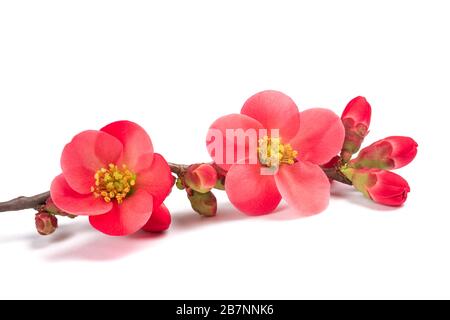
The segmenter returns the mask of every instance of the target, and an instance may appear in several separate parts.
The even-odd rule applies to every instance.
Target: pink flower
[[[119,121],[108,125],[99,131],[90,130],[82,132],[74,137],[72,141],[64,148],[61,159],[62,174],[56,177],[51,186],[51,197],[58,208],[70,214],[88,216],[92,226],[98,230],[109,235],[126,235],[131,234],[139,230],[151,220],[158,220],[153,214],[166,214],[165,210],[160,208],[170,191],[173,184],[173,177],[166,161],[161,155],[154,153],[151,139],[141,127],[134,123],[126,121]]]
[[[348,168],[344,172],[349,179],[351,179],[355,188],[361,192],[367,197],[380,204],[391,206],[400,206],[407,200],[407,196],[410,191],[410,188],[407,181],[399,175],[389,171],[377,169],[357,169]]]
[[[410,137],[393,136],[378,141],[367,147],[361,150],[357,158],[356,158],[350,162],[350,166],[357,168],[376,168],[389,170],[392,169],[397,169],[405,166],[414,160],[417,153],[418,144]]]
[[[243,212],[252,215],[257,215],[272,212],[278,205],[283,197],[291,207],[304,215],[312,215],[320,212],[328,206],[331,184],[319,165],[326,163],[340,151],[344,140],[345,130],[339,117],[330,110],[317,108],[300,112],[292,99],[283,93],[276,91],[263,91],[246,100],[240,114],[232,114],[218,119],[211,126],[207,141],[208,150],[218,166],[228,171],[225,182],[226,193],[233,205]],[[231,128],[249,132],[248,129],[258,132],[257,137],[258,148],[251,148],[251,137],[232,139],[226,134]],[[222,132],[221,141],[217,141],[218,137],[213,136],[215,132]],[[279,136],[273,136],[271,129],[279,129]],[[264,173],[268,169],[274,169],[272,176]],[[218,143],[222,144],[224,150],[216,150]],[[225,148],[227,142],[232,144],[232,148]],[[244,152],[238,151],[244,148]],[[230,150],[234,150],[230,156]]]

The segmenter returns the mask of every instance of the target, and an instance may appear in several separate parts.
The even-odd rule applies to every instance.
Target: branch
[[[172,163],[168,163],[168,164],[170,168],[172,173],[176,174],[178,176],[183,175],[187,170],[189,166],[189,165],[178,164]]]
[[[331,179],[338,182],[349,185],[353,185],[352,181],[350,180],[344,175],[336,168],[323,168],[322,166],[322,169],[327,176]]]
[[[41,205],[45,204],[46,200],[50,197],[50,192],[46,192],[30,197],[19,197],[6,202],[0,202],[0,212],[12,211],[16,211],[28,209],[34,209],[38,210]],[[331,179],[347,185],[352,185],[352,182],[341,173],[338,169],[334,168],[322,168],[326,175]],[[182,164],[168,163],[171,170],[171,172],[179,176],[184,174],[189,166]],[[217,170],[221,168],[216,167],[216,171]]]
[[[50,192],[45,192],[43,193],[29,197],[23,197],[23,196],[13,199],[9,201],[0,203],[0,212],[13,211],[17,211],[27,209],[37,209],[41,205],[45,204],[46,200],[50,197]]]

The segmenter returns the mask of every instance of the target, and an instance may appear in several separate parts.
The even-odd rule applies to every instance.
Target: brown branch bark
[[[28,209],[38,209],[41,205],[45,204],[46,200],[50,197],[50,192],[45,192],[34,196],[28,197],[23,196],[4,202],[0,202],[0,212],[12,211],[16,211]],[[352,185],[352,182],[343,175],[340,171],[335,168],[323,168],[324,172],[329,178],[334,180],[348,185]],[[169,166],[172,172],[173,173],[179,176],[183,175],[186,171],[189,166],[181,164],[169,163]]]
[[[6,202],[0,202],[0,212],[13,211],[28,209],[37,209],[41,205],[45,203],[50,196],[50,192],[45,192],[34,196],[28,197],[22,196],[11,200]]]
[[[322,169],[329,178],[333,180],[344,184],[351,185],[353,184],[351,180],[350,180],[346,177],[336,168],[322,168]]]
[[[172,163],[168,163],[172,173],[173,173],[179,176],[184,174],[188,168],[190,166],[188,165],[178,164]]]

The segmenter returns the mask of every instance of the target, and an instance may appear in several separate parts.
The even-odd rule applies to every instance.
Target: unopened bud
[[[188,197],[191,203],[192,208],[198,213],[203,216],[208,217],[212,217],[216,215],[217,209],[217,202],[216,198],[212,192],[202,193],[197,192],[193,190],[189,190]]]
[[[208,193],[211,189],[215,187],[217,180],[217,173],[214,167],[209,164],[194,164],[189,167],[184,177],[184,181],[187,186],[192,189],[200,193]]]
[[[225,190],[225,176],[221,176],[223,177],[218,178],[215,186],[213,187],[216,189],[221,190]]]
[[[371,120],[371,106],[364,97],[356,97],[349,102],[344,111],[341,118],[346,131],[345,139],[341,154],[342,159],[346,162],[350,160],[353,154],[358,152],[364,139],[368,133]]]
[[[163,204],[158,208],[154,208],[154,209],[150,218],[144,227],[142,228],[144,231],[151,232],[155,233],[162,232],[168,229],[171,223],[171,216],[169,211],[167,207]]]
[[[389,171],[377,169],[360,169],[346,168],[343,172],[352,182],[354,187],[361,192],[368,198],[380,204],[391,206],[401,206],[407,199],[408,193],[410,192],[410,188],[406,180],[394,173]]]
[[[40,212],[35,215],[35,220],[36,228],[39,234],[44,235],[49,235],[53,233],[56,229],[58,227],[57,218],[53,215],[46,212]]]
[[[410,137],[393,136],[378,141],[360,151],[358,157],[350,162],[350,166],[359,169],[370,169],[372,168],[389,170],[403,167],[410,163],[416,157],[418,144]]]

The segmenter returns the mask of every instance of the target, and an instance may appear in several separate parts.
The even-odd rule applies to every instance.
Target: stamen
[[[136,184],[136,180],[137,176],[124,165],[119,168],[116,164],[109,164],[107,168],[101,168],[95,173],[94,178],[95,181],[90,190],[96,198],[102,197],[105,202],[109,203],[115,199],[120,205],[133,189]]]
[[[291,144],[282,144],[280,138],[270,138],[267,136],[262,137],[264,138],[259,139],[259,143],[258,152],[259,160],[262,165],[269,167],[278,167],[282,164],[293,165],[296,161],[296,157],[298,156],[298,152],[292,148]]]

